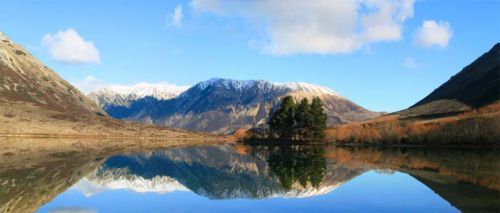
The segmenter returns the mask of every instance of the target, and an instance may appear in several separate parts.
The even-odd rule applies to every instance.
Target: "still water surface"
[[[115,155],[105,158],[98,158],[76,161],[69,156],[60,156],[61,160],[49,166],[33,166],[30,170],[20,169],[16,175],[16,170],[9,170],[10,174],[0,176],[0,182],[16,182],[11,188],[2,190],[0,205],[5,205],[12,211],[32,208],[38,212],[232,212],[320,212],[343,211],[371,212],[375,211],[392,212],[500,212],[500,177],[498,152],[493,150],[435,149],[409,148],[352,148],[328,146],[252,146],[227,144],[220,145],[179,148]]]

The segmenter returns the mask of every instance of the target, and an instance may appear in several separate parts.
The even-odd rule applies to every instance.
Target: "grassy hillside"
[[[389,144],[405,144],[448,145],[452,144],[461,145],[465,144],[472,145],[499,145],[500,135],[500,103],[496,102],[487,106],[450,116],[442,117],[429,117],[407,118],[394,114],[388,115],[362,122],[352,123],[331,128],[326,130],[326,140],[330,142],[345,143]]]
[[[472,145],[500,145],[500,135],[500,44],[497,43],[488,51],[448,80],[430,94],[410,108],[374,119],[339,126],[326,131],[327,141],[345,143],[404,144],[447,145],[452,144],[461,145],[465,144]]]

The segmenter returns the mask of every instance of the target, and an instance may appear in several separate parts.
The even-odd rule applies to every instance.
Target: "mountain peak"
[[[259,80],[238,80],[219,78],[214,78],[198,83],[195,87],[201,90],[205,90],[209,87],[215,86],[216,87],[221,87],[229,90],[234,89],[240,91],[252,88],[253,87],[258,87],[259,89],[270,90],[282,90],[297,93],[301,93],[318,96],[327,95],[331,95],[343,98],[342,96],[333,90],[327,87],[309,83],[303,82],[290,82],[278,83],[269,81]]]
[[[188,86],[179,86],[171,84],[163,83],[147,83],[143,82],[131,86],[121,85],[115,85],[92,92],[88,96],[95,102],[102,107],[110,103],[114,105],[122,106],[126,106],[130,103],[128,102],[149,96],[153,97],[158,100],[167,100],[176,97],[183,92],[188,89]]]
[[[121,85],[113,85],[109,87],[102,89],[96,92],[110,92],[123,95],[133,95],[142,97],[149,96],[154,96],[158,99],[168,99],[172,97],[163,97],[165,96],[170,96],[165,94],[174,94],[178,95],[184,91],[189,87],[185,86],[179,86],[171,84],[163,83],[150,83],[142,82],[131,86]]]
[[[327,95],[331,95],[336,96],[340,98],[342,98],[342,96],[333,90],[327,87],[303,82],[287,82],[285,83],[273,83],[276,85],[285,87],[289,89],[294,92],[301,92],[318,96]]]
[[[240,90],[249,88],[255,85],[258,81],[254,80],[238,80],[219,78],[213,78],[206,81],[200,82],[195,86],[201,90],[204,90],[210,86],[219,86],[230,89],[238,89]]]

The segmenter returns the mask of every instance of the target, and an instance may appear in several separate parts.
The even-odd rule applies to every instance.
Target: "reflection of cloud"
[[[98,211],[91,209],[84,208],[78,207],[59,207],[57,208],[49,209],[48,212],[51,213],[95,213]]]
[[[392,175],[396,173],[396,171],[391,169],[375,169],[374,171],[379,174],[383,174]]]
[[[79,191],[87,197],[89,197],[97,193],[102,192],[108,190],[106,187],[92,182],[87,179],[88,178],[83,178],[76,184],[71,188]]]

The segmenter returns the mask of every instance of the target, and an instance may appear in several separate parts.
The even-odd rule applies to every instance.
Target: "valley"
[[[428,212],[500,213],[500,1],[346,0],[242,0],[128,1],[0,0],[0,213],[195,212],[219,213],[230,212],[308,213],[337,212]]]
[[[500,114],[498,105],[499,95],[500,45],[498,44],[436,90],[410,108],[392,113],[372,112],[356,104],[327,87],[300,82],[278,83],[261,80],[237,80],[216,78],[198,83],[193,87],[144,83],[131,86],[111,86],[85,95],[39,61],[25,49],[11,41],[1,33],[0,78],[0,106],[0,136],[47,137],[62,137],[157,138],[172,139],[187,138],[209,140],[234,140],[233,133],[238,139],[246,130],[267,128],[268,117],[280,102],[282,97],[291,96],[297,102],[303,98],[313,99],[318,96],[323,102],[329,128],[325,132],[327,142],[338,143],[393,144],[446,145],[497,145],[500,132],[499,120]]]

